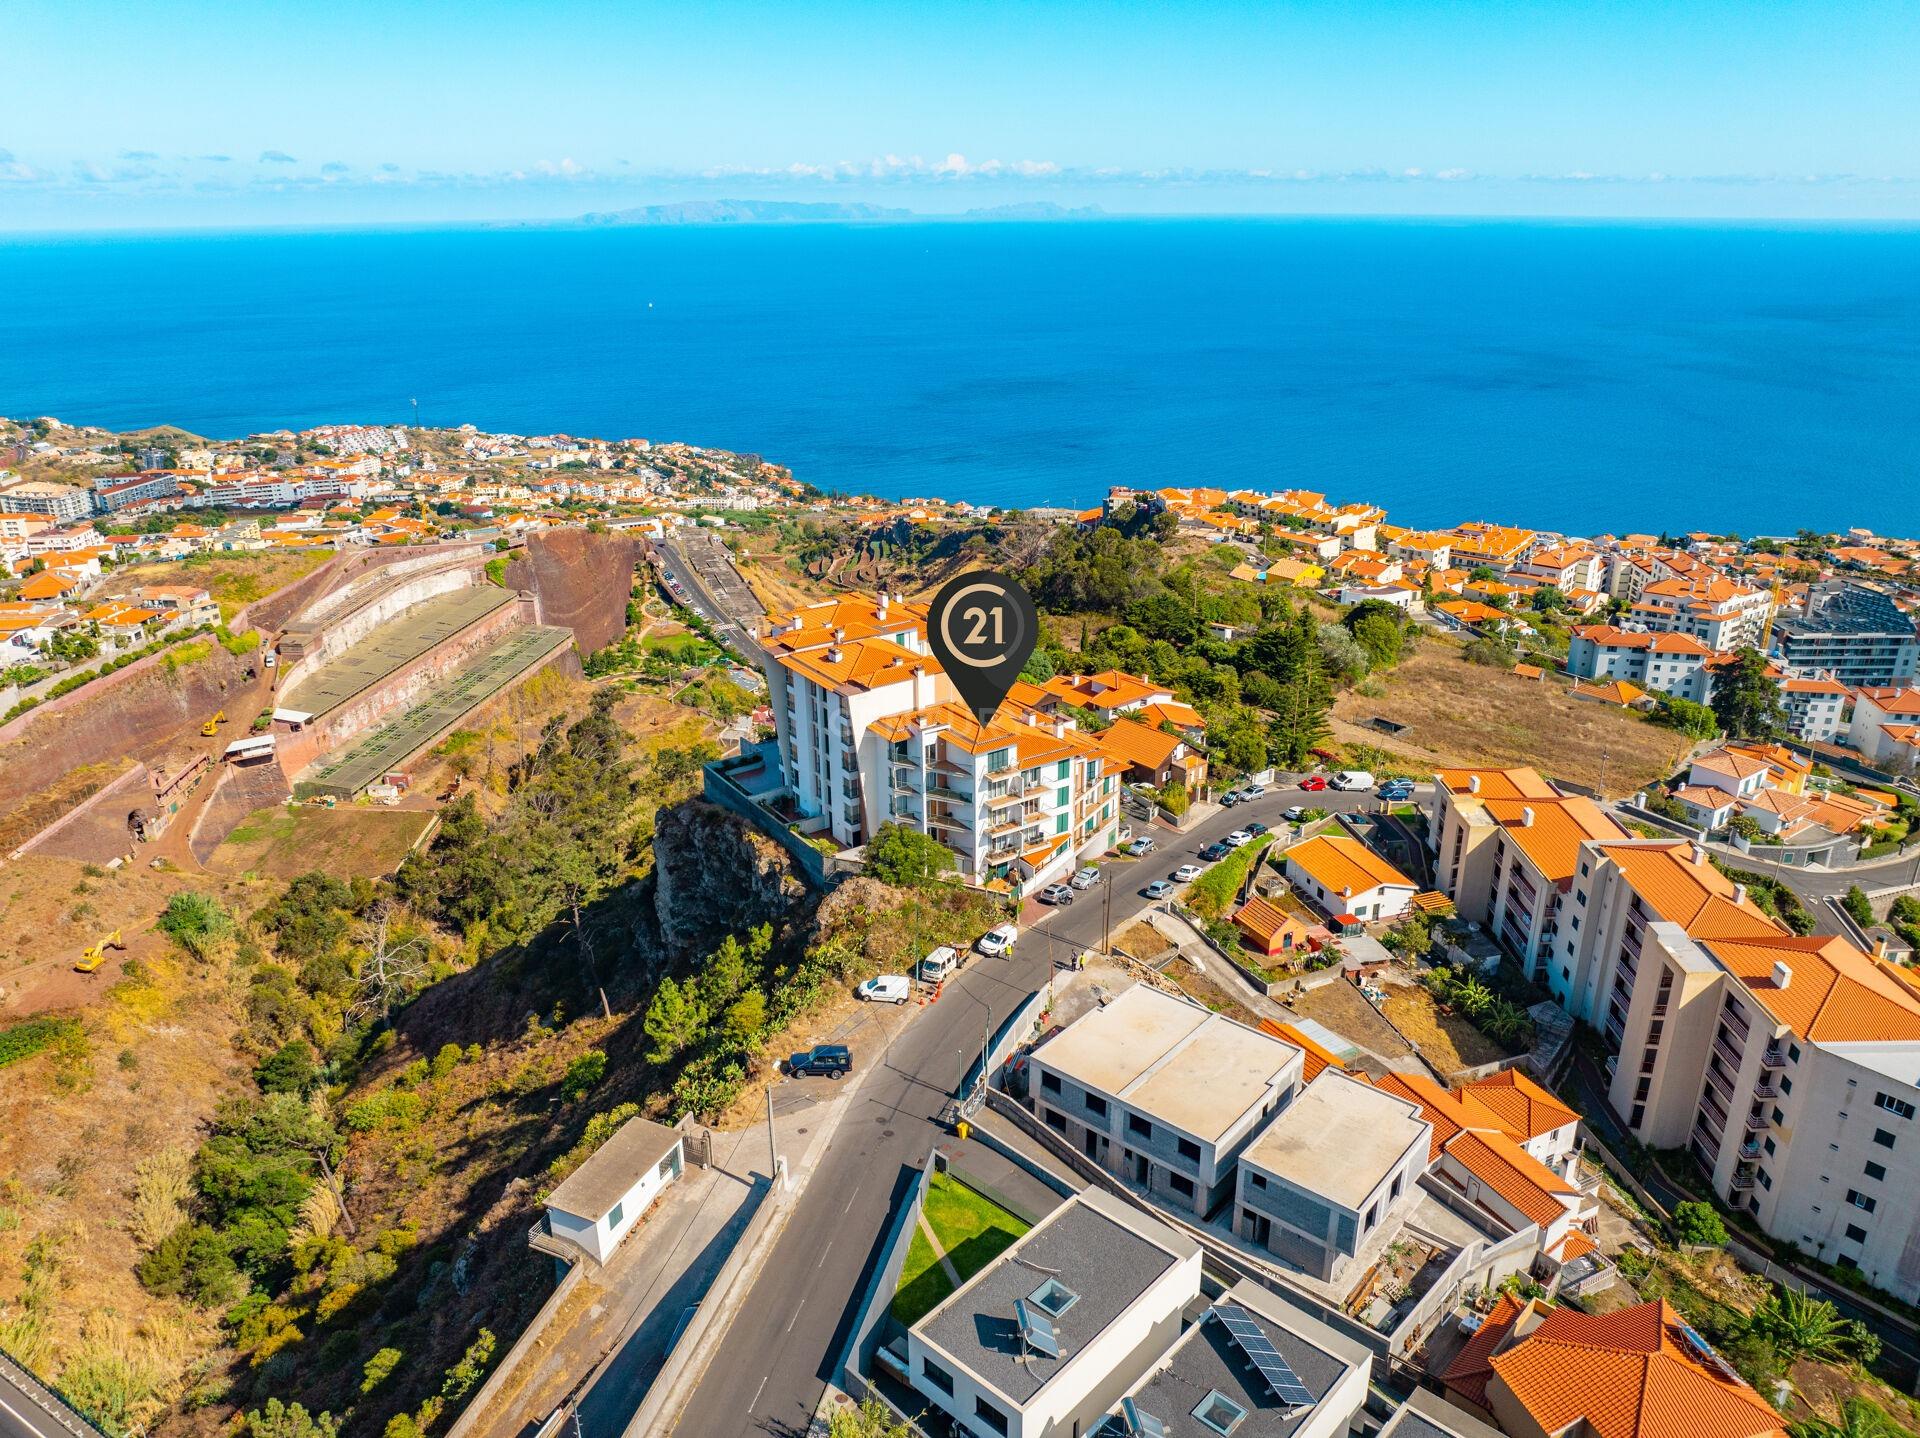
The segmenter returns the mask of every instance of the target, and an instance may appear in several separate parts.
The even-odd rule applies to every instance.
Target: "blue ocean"
[[[0,411],[126,428],[169,421],[215,437],[337,421],[408,421],[501,430],[678,439],[767,455],[823,489],[1022,505],[1091,503],[1113,484],[1299,487],[1384,504],[1396,521],[1423,525],[1492,518],[1577,533],[1703,528],[1753,533],[1864,525],[1892,533],[1920,531],[1920,229],[1314,220],[596,228],[559,227],[0,239]]]

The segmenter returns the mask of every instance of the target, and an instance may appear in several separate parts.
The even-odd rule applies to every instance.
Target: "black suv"
[[[821,1045],[808,1050],[792,1054],[786,1062],[786,1072],[794,1077],[822,1075],[837,1079],[853,1070],[853,1062],[850,1048],[839,1045]]]

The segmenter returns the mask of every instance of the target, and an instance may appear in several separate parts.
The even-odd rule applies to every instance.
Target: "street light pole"
[[[770,1153],[770,1181],[775,1181],[779,1179],[780,1160],[777,1145],[777,1137],[774,1120],[774,1109],[773,1104],[774,1084],[770,1082],[767,1087],[767,1118]]]

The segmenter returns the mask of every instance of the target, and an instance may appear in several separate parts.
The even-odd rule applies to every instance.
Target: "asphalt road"
[[[1254,818],[1277,827],[1282,810],[1293,804],[1354,811],[1378,803],[1374,795],[1281,791],[1209,817],[1184,836],[1156,826],[1161,848],[1144,860],[1107,863],[1103,882],[1024,931],[1010,960],[974,958],[923,1013],[883,1052],[863,1049],[858,1031],[848,1039],[860,1066],[876,1065],[826,1150],[773,1252],[729,1328],[714,1342],[714,1359],[681,1417],[677,1432],[704,1435],[797,1435],[806,1433],[873,1269],[892,1205],[942,1132],[935,1122],[992,1030],[1079,950],[1099,943],[1110,921],[1115,932],[1151,905],[1139,890],[1191,859],[1200,847]]]
[[[59,1403],[24,1371],[0,1354],[0,1438],[76,1438],[80,1435],[92,1435],[98,1432]]]
[[[655,550],[668,577],[679,580],[689,606],[720,630],[743,655],[754,655],[758,645],[747,632],[748,624],[757,624],[764,612],[719,540],[702,531],[683,537],[671,534],[655,543]]]

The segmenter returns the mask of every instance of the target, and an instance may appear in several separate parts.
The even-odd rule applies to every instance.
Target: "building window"
[[[1252,1187],[1258,1189],[1264,1189],[1269,1185],[1265,1176],[1256,1172],[1248,1172],[1248,1178]]]
[[[1790,1095],[1792,1091],[1792,1081],[1790,1077],[1783,1076],[1780,1081],[1781,1090],[1783,1095]]]
[[[922,1371],[927,1380],[943,1392],[952,1395],[954,1391],[953,1376],[930,1358],[923,1356]]]
[[[1782,1110],[1776,1105],[1771,1110],[1771,1120],[1775,1125],[1784,1126],[1784,1116]]]
[[[1177,1146],[1179,1155],[1183,1158],[1197,1163],[1201,1157],[1201,1149],[1198,1143],[1186,1138],[1180,1138]]]
[[[1857,1260],[1851,1256],[1844,1253],[1838,1253],[1834,1261],[1836,1268],[1858,1270]]]
[[[1873,1142],[1877,1145],[1890,1149],[1895,1146],[1895,1136],[1889,1131],[1882,1129],[1876,1129],[1873,1136]]]
[[[1877,1200],[1872,1196],[1850,1189],[1847,1194],[1847,1200],[1849,1204],[1868,1213],[1872,1213],[1877,1205]]]
[[[1396,1173],[1390,1188],[1389,1202],[1397,1200],[1402,1191],[1403,1174]]]
[[[1858,1243],[1864,1243],[1868,1236],[1866,1230],[1856,1224],[1848,1224],[1845,1228],[1845,1237],[1850,1241]]]
[[[1764,1167],[1757,1169],[1757,1176],[1761,1186],[1765,1189],[1770,1190],[1771,1186],[1771,1180],[1770,1175]]]
[[[1875,1102],[1877,1107],[1905,1119],[1911,1119],[1915,1116],[1916,1108],[1914,1104],[1883,1092],[1876,1094]]]
[[[1796,1044],[1789,1043],[1788,1048],[1788,1057],[1790,1062],[1797,1064],[1800,1058],[1800,1050]]]
[[[983,1422],[996,1433],[1005,1434],[1009,1433],[1009,1421],[1006,1415],[982,1398],[976,1397],[975,1406],[975,1416]]]
[[[1377,1224],[1379,1205],[1375,1204],[1368,1209],[1365,1220],[1365,1230],[1369,1231]]]
[[[1865,1164],[1864,1171],[1868,1178],[1876,1180],[1884,1180],[1886,1176],[1886,1170],[1884,1166],[1878,1163],[1869,1161]]]
[[[1635,1104],[1631,1112],[1630,1119],[1630,1127],[1638,1129],[1644,1121],[1646,1105],[1642,1104]]]
[[[1231,1435],[1247,1415],[1248,1410],[1214,1389],[1192,1412],[1193,1416],[1211,1432],[1221,1435]]]
[[[1088,1112],[1103,1118],[1108,1115],[1108,1105],[1104,1098],[1088,1093],[1084,1098],[1085,1105]]]
[[[1129,1132],[1145,1138],[1151,1138],[1153,1131],[1151,1123],[1137,1114],[1128,1113],[1126,1127]]]
[[[1650,1077],[1642,1077],[1637,1080],[1635,1096],[1636,1101],[1644,1101],[1649,1098],[1651,1081]]]
[[[1195,1186],[1192,1180],[1178,1174],[1169,1174],[1168,1183],[1173,1192],[1187,1199],[1193,1199],[1195,1192]]]
[[[1763,1147],[1768,1156],[1773,1156],[1776,1152],[1775,1140],[1769,1136],[1764,1140]]]
[[[610,1231],[616,1230],[621,1226],[624,1216],[624,1209],[623,1202],[616,1202],[609,1213],[607,1222]]]
[[[1065,1116],[1050,1108],[1045,1108],[1044,1113],[1044,1120],[1048,1126],[1062,1133],[1067,1131],[1067,1122]]]

